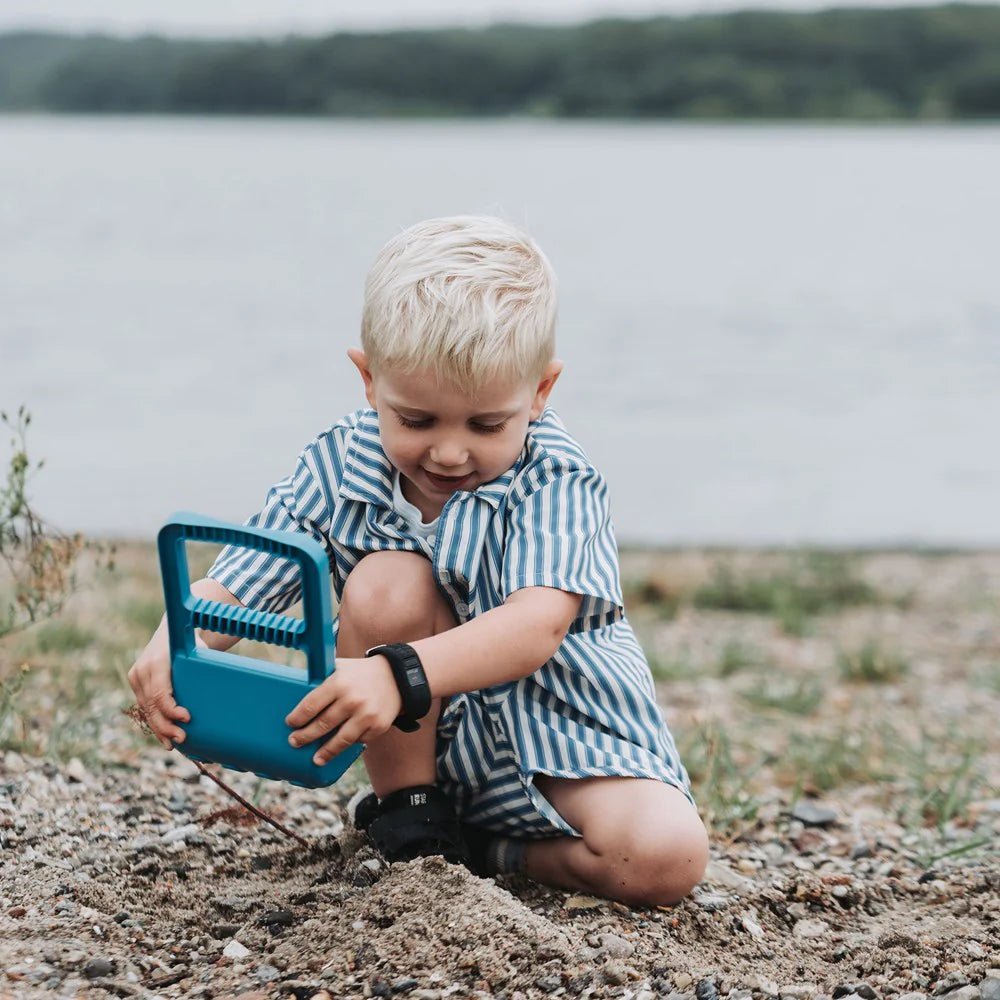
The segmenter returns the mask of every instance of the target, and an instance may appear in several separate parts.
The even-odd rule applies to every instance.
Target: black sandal
[[[375,846],[387,861],[408,861],[418,857],[441,855],[447,861],[468,866],[470,859],[453,803],[437,785],[417,785],[395,791],[373,804],[374,793],[357,803],[354,815],[355,825],[360,829],[366,829]]]

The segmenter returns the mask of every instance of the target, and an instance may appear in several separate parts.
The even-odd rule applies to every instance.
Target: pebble
[[[72,782],[79,783],[85,782],[87,777],[87,771],[81,760],[77,757],[73,757],[66,766],[65,772]]]
[[[110,960],[103,958],[93,958],[84,967],[83,972],[88,979],[101,978],[112,974],[114,970],[114,965]]]
[[[600,908],[607,900],[588,895],[578,894],[568,898],[564,904],[564,908],[568,910],[588,910]]]
[[[240,925],[224,923],[211,925],[210,932],[214,938],[220,939],[233,937],[240,929]]]
[[[791,812],[791,816],[808,826],[827,826],[835,822],[838,818],[835,810],[827,807],[820,806],[808,800],[800,800]]]
[[[727,995],[727,1000],[752,1000],[753,996],[753,992],[748,989],[731,989]]]
[[[233,938],[225,947],[223,951],[223,955],[237,961],[245,959],[251,954],[249,949],[247,948],[238,941]]]
[[[702,979],[696,984],[695,993],[697,1000],[718,1000],[718,994],[714,983],[708,979]]]
[[[19,905],[12,907],[7,911],[9,916],[15,918],[19,918],[25,916],[27,912],[26,907]]]
[[[877,995],[873,989],[867,984],[863,982],[856,982],[848,984],[841,984],[834,988],[833,995],[834,1000],[854,994],[860,996],[866,1000],[878,1000]]]
[[[740,921],[745,930],[755,939],[760,940],[765,937],[765,932],[753,916],[748,913],[743,913],[740,918]]]
[[[800,939],[809,939],[821,937],[827,934],[829,930],[829,925],[822,920],[816,919],[804,919],[796,922],[793,928],[793,936]]]
[[[287,927],[293,924],[295,919],[293,912],[286,910],[272,910],[264,913],[258,919],[258,923],[270,928],[279,927]]]
[[[703,909],[708,912],[717,912],[729,906],[730,900],[725,896],[718,894],[707,893],[698,895],[694,898],[694,902]]]
[[[970,984],[962,986],[943,995],[946,1000],[980,1000],[981,996],[981,992],[978,987]]]
[[[190,823],[167,832],[160,837],[160,842],[164,844],[183,843],[194,834],[200,833],[201,829],[198,823]]]
[[[601,971],[604,981],[611,985],[621,985],[627,982],[629,977],[627,968],[623,963],[612,961],[606,964]]]
[[[1000,978],[989,977],[980,982],[980,991],[982,1000],[1000,1000]]]
[[[797,983],[795,984],[781,986],[779,989],[779,995],[782,1000],[808,1000],[820,992],[819,987],[813,983]]]
[[[894,998],[894,1000],[927,1000],[927,994],[920,992],[909,992],[907,993],[901,994]]]
[[[680,991],[684,991],[693,984],[693,977],[683,971],[674,975],[673,980],[675,988]]]
[[[617,935],[610,933],[604,933],[599,935],[599,947],[601,952],[605,955],[615,958],[623,958],[631,956],[635,951],[635,946],[627,940]]]
[[[256,970],[256,977],[260,983],[265,984],[271,982],[277,978],[280,974],[279,970],[272,965],[268,964],[261,964]]]

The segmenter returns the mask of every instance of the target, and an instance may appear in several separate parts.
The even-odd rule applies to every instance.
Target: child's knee
[[[381,635],[385,631],[420,629],[431,623],[439,613],[444,603],[433,578],[431,564],[423,555],[411,552],[387,551],[372,553],[362,558],[347,577],[341,599],[339,611],[341,619],[349,620],[353,627],[367,634]],[[384,641],[392,641],[392,636],[387,634]]]

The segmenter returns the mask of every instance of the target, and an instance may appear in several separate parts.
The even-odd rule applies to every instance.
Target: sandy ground
[[[1000,791],[998,787],[1000,556],[881,555],[863,559],[864,577],[895,598],[816,617],[808,629],[790,635],[770,617],[681,606],[667,613],[653,602],[633,615],[656,669],[663,707],[690,764],[701,809],[712,828],[713,859],[705,882],[676,908],[636,908],[515,878],[481,879],[436,857],[388,866],[346,821],[343,806],[365,776],[358,764],[332,789],[311,791],[268,783],[260,803],[309,842],[305,848],[266,825],[212,817],[231,801],[180,755],[135,741],[120,713],[120,690],[93,757],[56,759],[0,750],[0,997],[221,997],[406,996],[416,1000],[450,997],[661,997],[729,998],[839,996],[1000,1000]],[[654,581],[660,597],[705,577],[712,553],[636,554],[627,565],[632,581]],[[873,668],[887,674],[876,683],[836,671],[845,654],[874,637],[891,652]],[[248,797],[258,792],[257,778],[225,774]],[[815,681],[822,697],[797,703]]]

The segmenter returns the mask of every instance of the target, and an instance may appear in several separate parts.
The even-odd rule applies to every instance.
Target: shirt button
[[[469,605],[464,602],[458,602],[456,605],[456,610],[458,614],[463,616],[468,614],[470,609]]]

